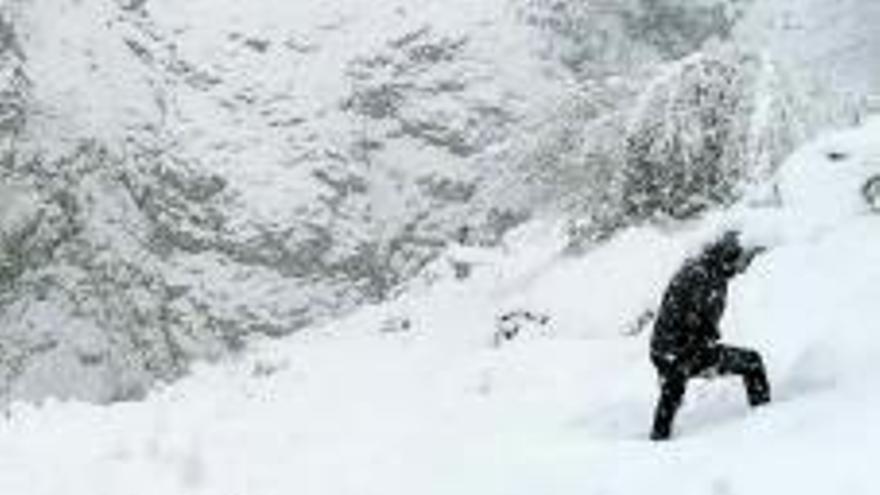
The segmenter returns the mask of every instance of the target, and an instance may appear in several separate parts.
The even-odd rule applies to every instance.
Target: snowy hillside
[[[0,282],[0,379],[3,397],[75,396],[104,401],[142,395],[153,381],[178,378],[193,360],[217,357],[240,348],[249,335],[282,335],[382,298],[434,256],[462,225],[482,170],[475,165],[482,151],[507,140],[513,127],[524,126],[544,100],[559,92],[568,79],[535,53],[540,31],[528,27],[508,2],[423,2],[313,1],[137,2],[40,0],[2,3],[2,176],[4,191],[0,208],[16,212],[17,224],[3,225]]]
[[[875,309],[880,292],[880,216],[863,194],[863,184],[880,173],[880,119],[858,129],[828,136],[796,152],[781,168],[773,188],[757,191],[740,205],[665,232],[651,228],[629,229],[583,257],[560,256],[560,232],[551,221],[520,230],[502,249],[484,252],[473,278],[463,283],[446,274],[440,261],[433,269],[443,281],[428,288],[415,287],[399,300],[363,310],[346,319],[264,345],[222,365],[201,367],[190,377],[137,403],[122,403],[106,407],[51,401],[41,407],[15,405],[0,426],[0,489],[3,493],[52,494],[362,494],[432,493],[443,494],[627,494],[644,492],[697,494],[874,493],[874,460],[880,452],[880,427],[877,423],[880,345]],[[707,239],[731,225],[770,247],[734,285],[722,329],[727,341],[753,346],[764,353],[773,389],[774,403],[757,411],[749,410],[737,380],[694,383],[678,423],[678,439],[660,446],[645,440],[657,385],[647,358],[647,334],[632,326],[645,310],[653,308],[671,272]],[[493,346],[496,314],[515,308],[548,314],[548,324],[527,326],[513,341]]]
[[[142,397],[154,383],[182,377],[193,362],[220,358],[243,348],[252,336],[281,336],[390,298],[458,238],[482,245],[496,245],[507,230],[549,209],[575,210],[587,217],[583,245],[655,213],[689,214],[736,198],[753,170],[768,171],[810,132],[830,121],[802,119],[798,100],[769,61],[739,49],[730,34],[737,18],[732,2],[528,0],[323,0],[242,2],[234,0],[9,0],[0,4],[0,200],[4,223],[0,228],[0,403],[12,398],[77,397],[102,402]],[[654,180],[671,174],[684,180],[670,192]],[[706,118],[713,121],[711,132],[693,133]]]
[[[863,120],[877,86],[877,2],[870,0],[777,2],[772,0],[250,0],[0,0],[0,408],[15,400],[81,399],[104,403],[144,398],[154,387],[186,376],[193,364],[227,359],[265,337],[283,337],[398,298],[418,306],[419,294],[476,290],[490,299],[474,317],[474,327],[490,328],[501,311],[555,336],[633,334],[647,321],[658,287],[640,284],[645,269],[662,281],[672,264],[645,267],[618,257],[617,247],[655,242],[645,225],[677,225],[735,203],[767,181],[792,150],[821,131]],[[547,292],[542,284],[568,285],[569,273],[581,275],[580,291],[605,293],[609,285],[633,288],[632,298],[603,302],[601,314],[582,314],[579,291]],[[849,205],[821,206],[785,221],[790,235],[813,235],[850,214]],[[455,275],[466,279],[470,269],[459,257],[476,259],[474,287],[442,286],[451,262]],[[419,327],[397,308],[375,324],[391,332]],[[591,264],[560,257],[560,253],[593,253]],[[677,254],[678,239],[660,244]],[[813,194],[797,186],[794,197]]]
[[[758,1],[739,27],[746,42],[758,45],[777,55],[782,63],[799,67],[801,77],[811,77],[836,90],[840,97],[854,99],[862,97],[866,91],[876,93],[880,87],[880,63],[878,57],[878,40],[880,36],[876,27],[880,19],[880,3],[860,0],[847,0],[836,2],[826,2],[819,0],[800,0],[793,2]]]

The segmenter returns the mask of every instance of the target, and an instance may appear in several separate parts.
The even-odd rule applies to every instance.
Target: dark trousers
[[[660,396],[656,407],[651,438],[655,440],[667,439],[670,435],[674,418],[684,397],[688,380],[693,377],[717,374],[722,375],[737,375],[742,376],[750,406],[757,406],[770,401],[770,389],[765,370],[760,354],[754,350],[717,344],[700,350],[685,358],[666,359],[664,355],[652,353],[652,360],[658,372],[660,380]]]

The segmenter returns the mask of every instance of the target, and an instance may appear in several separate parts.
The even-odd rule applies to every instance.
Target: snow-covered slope
[[[479,153],[506,140],[545,100],[566,85],[566,75],[553,73],[531,44],[542,35],[522,21],[519,11],[507,2],[315,1],[177,1],[38,0],[0,3],[0,121],[0,208],[11,211],[15,199],[6,189],[31,198],[30,227],[7,239],[4,212],[0,252],[5,267],[0,274],[0,397],[74,396],[103,402],[142,394],[154,380],[180,376],[192,360],[213,358],[241,347],[249,334],[288,334],[310,323],[380,299],[432,257],[463,222],[481,170],[476,164]]]
[[[804,137],[865,107],[853,102],[872,86],[875,6],[866,0],[829,3],[722,0],[296,0],[10,0],[0,2],[0,303],[0,399],[57,396],[107,401],[142,396],[155,381],[181,377],[193,361],[220,357],[245,346],[251,335],[284,335],[393,295],[462,232],[474,232],[473,243],[492,244],[522,219],[551,208],[583,215],[572,243],[586,245],[635,221],[659,215],[683,216],[738,197],[743,181],[765,177]],[[818,92],[793,68],[831,68],[840,75]],[[847,52],[834,65],[815,62],[835,51]]]
[[[870,0],[845,0],[837,2],[824,2],[820,0],[800,0],[792,2],[779,2],[758,0],[740,27],[749,42],[762,47],[788,62],[796,64],[809,73],[853,96],[880,89],[877,43],[880,34],[876,28],[880,18],[880,5]]]
[[[0,4],[0,183],[30,198],[34,206],[23,230],[2,225],[0,287],[0,398],[80,397],[103,402],[143,395],[153,382],[182,376],[192,361],[215,358],[243,347],[251,334],[283,335],[366,304],[386,299],[466,227],[488,244],[540,206],[500,178],[526,183],[514,163],[533,170],[556,162],[571,163],[576,182],[549,171],[571,191],[612,188],[590,182],[594,161],[576,149],[565,162],[552,150],[536,161],[531,150],[555,147],[544,135],[555,126],[574,129],[572,143],[605,141],[582,125],[633,98],[658,64],[696,49],[732,20],[714,15],[718,0],[687,8],[679,0],[588,3],[572,0],[296,0],[191,0],[12,0]],[[571,106],[581,109],[565,116],[550,109]],[[624,136],[616,132],[606,145],[617,148]],[[486,183],[497,185],[498,194],[486,193]]]
[[[668,232],[646,229],[629,230],[580,259],[560,256],[552,222],[521,231],[502,251],[486,253],[469,282],[448,279],[428,289],[415,287],[396,302],[365,309],[347,319],[265,345],[225,365],[199,368],[192,377],[158,392],[145,401],[104,407],[51,401],[41,407],[18,405],[10,409],[0,428],[0,491],[19,494],[326,494],[454,493],[459,494],[625,494],[646,492],[695,494],[874,493],[874,460],[880,452],[879,424],[880,346],[876,310],[880,290],[880,218],[860,197],[859,183],[879,173],[877,120],[859,130],[828,138],[797,153],[782,167],[774,195]],[[765,355],[773,388],[774,403],[757,411],[748,410],[740,384],[733,380],[694,383],[678,422],[678,438],[667,444],[652,444],[645,439],[656,390],[655,378],[646,358],[647,333],[633,330],[632,322],[654,306],[671,271],[704,240],[732,225],[771,247],[734,285],[723,325],[725,340],[755,347]],[[495,314],[514,308],[549,314],[549,325],[526,327],[518,338],[494,347]],[[813,216],[819,206],[835,211],[833,219]]]

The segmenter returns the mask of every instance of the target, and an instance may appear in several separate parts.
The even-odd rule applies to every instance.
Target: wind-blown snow
[[[878,172],[875,124],[806,147],[783,166],[779,179],[779,207],[739,207],[672,232],[634,228],[580,258],[559,255],[552,223],[530,227],[503,251],[482,254],[473,278],[463,282],[448,277],[429,289],[415,287],[395,302],[363,310],[347,319],[263,345],[238,360],[197,370],[192,377],[158,392],[144,402],[101,407],[74,403],[13,406],[0,426],[0,492],[19,494],[360,494],[576,494],[680,493],[685,494],[874,493],[874,460],[880,452],[880,426],[877,422],[880,348],[876,309],[880,294],[880,217],[865,208],[838,209],[833,224],[819,218],[818,228],[790,228],[800,209],[858,202],[848,184],[856,170],[864,179]],[[773,244],[733,286],[722,332],[729,342],[755,347],[764,354],[773,388],[773,404],[751,411],[736,380],[692,383],[674,441],[660,445],[645,440],[657,385],[646,356],[647,332],[632,333],[629,323],[654,306],[671,272],[708,237],[731,224]],[[524,328],[522,337],[493,347],[494,315],[515,308],[543,311],[552,318],[547,328]],[[830,147],[850,158],[845,166],[826,152]]]

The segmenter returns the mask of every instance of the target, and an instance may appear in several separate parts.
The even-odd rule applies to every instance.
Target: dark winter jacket
[[[686,262],[673,278],[666,290],[655,322],[651,342],[652,359],[670,364],[690,358],[711,346],[720,339],[719,324],[725,307],[728,282],[740,269],[744,253],[735,233],[728,233],[720,240],[709,246],[697,257]]]

